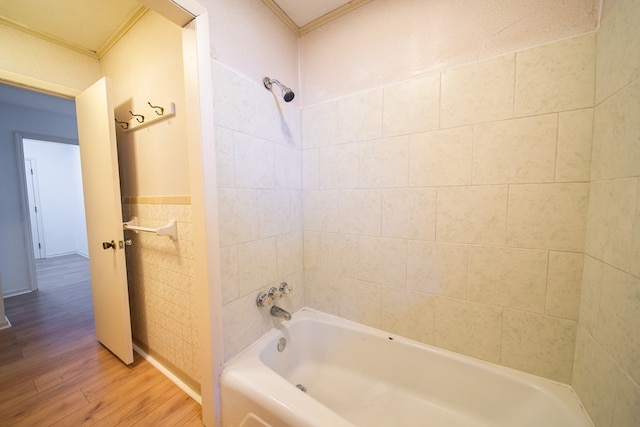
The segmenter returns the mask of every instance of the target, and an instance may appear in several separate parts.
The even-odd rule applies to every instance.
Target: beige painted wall
[[[115,117],[119,120],[133,122],[129,110],[151,119],[157,114],[147,104],[175,102],[177,113],[175,117],[134,132],[125,132],[117,126],[119,156],[122,170],[121,183],[123,197],[189,195],[189,181],[187,155],[184,86],[182,58],[181,29],[156,13],[149,10],[141,19],[100,61],[100,71],[114,82],[112,97],[115,109]]]
[[[640,269],[640,57],[637,52],[640,41],[640,4],[633,0],[617,0],[602,22],[597,41],[596,99],[590,196],[586,238],[585,259],[574,371],[572,384],[597,427],[640,425]]]
[[[185,98],[181,28],[154,12],[149,10],[101,60],[101,71],[112,80],[112,95],[117,119],[134,123],[128,110],[145,115],[145,120],[154,118],[157,114],[146,103],[167,105],[169,101],[176,104],[176,116],[133,132],[125,132],[116,125],[117,132],[122,194],[126,201],[123,214],[125,220],[137,215],[141,226],[158,227],[175,218],[178,224],[178,238],[174,240],[161,236],[128,232],[127,237],[132,239],[133,245],[127,248],[127,265],[134,341],[192,387],[198,390],[200,380],[198,336],[196,310],[192,220],[186,132]]]
[[[553,0],[532,1],[472,0],[438,1],[408,0],[376,0],[316,30],[302,36],[300,42],[300,72],[302,81],[303,105],[309,105],[415,76],[422,73],[480,60],[592,31],[597,28],[600,1],[590,0],[572,0],[560,2]]]
[[[25,85],[41,88],[46,87],[57,93],[70,88],[78,93],[94,83],[100,76],[99,63],[97,59],[62,47],[53,43],[38,38],[4,25],[0,25],[0,76],[3,79],[17,80]],[[67,93],[67,95],[75,95],[75,93]]]

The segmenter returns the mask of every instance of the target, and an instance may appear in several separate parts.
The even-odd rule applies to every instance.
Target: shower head
[[[272,84],[276,84],[281,90],[282,96],[285,102],[289,102],[293,100],[295,95],[293,91],[288,87],[282,84],[277,80],[268,78],[270,77],[264,77],[263,82],[264,86],[268,89],[272,89]]]

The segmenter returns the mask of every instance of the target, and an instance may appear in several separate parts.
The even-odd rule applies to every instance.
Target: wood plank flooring
[[[13,326],[0,332],[0,426],[58,426],[62,427],[84,425],[109,426],[201,426],[201,406],[136,353],[134,365],[126,366],[95,340],[88,260],[80,256],[72,255],[36,261],[39,291],[5,299],[5,312]]]

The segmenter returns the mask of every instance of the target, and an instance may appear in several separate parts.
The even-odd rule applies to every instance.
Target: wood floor
[[[83,425],[114,426],[202,426],[200,406],[156,369],[137,355],[133,365],[126,366],[95,340],[88,261],[83,257],[72,255],[37,261],[38,291],[5,299],[6,314],[13,326],[0,332],[0,426],[74,426]]]

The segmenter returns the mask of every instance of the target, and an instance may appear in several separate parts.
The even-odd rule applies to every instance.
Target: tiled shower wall
[[[574,371],[572,384],[597,427],[640,425],[640,58],[638,51],[640,40],[640,3],[632,0],[619,0],[604,20],[598,33],[596,96],[591,182],[582,291]]]
[[[300,111],[295,102],[285,103],[277,90],[272,91],[213,61],[213,83],[216,132],[215,137],[216,143],[222,282],[224,341],[225,359],[229,358],[273,327],[280,320],[270,317],[267,308],[257,308],[256,295],[286,280],[294,290],[277,303],[292,313],[303,305],[303,255],[300,126]]]
[[[584,35],[307,107],[302,110],[302,136],[305,304],[353,320],[468,355],[565,382],[571,381],[583,265],[584,235],[587,215],[594,98],[596,34]]]
[[[125,205],[125,217],[129,219],[134,216],[138,218],[140,226],[151,227],[164,226],[171,218],[177,221],[178,239],[173,240],[166,236],[159,236],[148,233],[125,232],[125,237],[132,239],[132,245],[127,248],[127,266],[132,322],[132,332],[135,343],[148,353],[160,361],[197,390],[200,384],[198,335],[195,308],[195,297],[193,263],[193,247],[190,199],[186,197],[156,197],[128,198]]]

